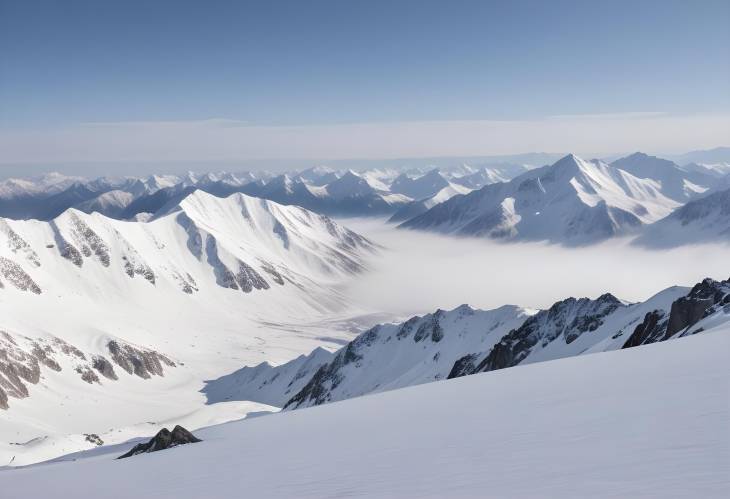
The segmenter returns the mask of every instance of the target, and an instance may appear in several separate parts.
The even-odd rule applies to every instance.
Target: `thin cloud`
[[[730,135],[730,114],[675,115],[652,113],[565,116],[519,121],[435,121],[337,124],[301,126],[263,126],[235,120],[219,119],[187,121],[88,123],[46,130],[0,130],[0,147],[3,151],[2,162],[8,164],[26,163],[220,161],[267,159],[381,159],[410,157],[473,156],[511,154],[533,151],[571,151],[579,154],[637,150],[670,153],[715,147],[725,143]]]

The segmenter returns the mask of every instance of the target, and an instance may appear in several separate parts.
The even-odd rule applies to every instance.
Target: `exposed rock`
[[[92,357],[92,367],[108,379],[117,380],[118,378],[115,372],[112,364],[104,356],[96,355]]]
[[[110,263],[109,249],[106,243],[82,220],[75,213],[71,213],[71,223],[74,228],[74,234],[77,238],[77,242],[81,245],[81,252],[88,257],[94,254],[104,267],[108,267]]]
[[[25,257],[33,266],[38,267],[41,265],[37,254],[25,240],[21,237],[10,227],[6,221],[0,219],[0,231],[6,235],[8,247],[15,253],[21,253],[25,255]]]
[[[24,291],[29,291],[35,294],[41,294],[41,289],[29,275],[16,263],[9,259],[4,257],[0,257],[0,274],[18,289]]]
[[[165,356],[153,350],[145,349],[136,347],[130,344],[120,342],[115,340],[111,340],[106,344],[113,362],[123,368],[127,373],[136,375],[144,379],[148,379],[153,375],[164,376],[163,364],[171,367],[175,367],[175,363]]]
[[[694,324],[703,318],[707,309],[726,298],[730,292],[730,279],[726,281],[718,282],[711,279],[706,279],[694,286],[688,295],[677,300],[672,304],[667,329],[667,335],[671,336],[680,331]]]
[[[103,445],[104,441],[99,437],[99,435],[93,433],[91,434],[84,434],[85,438],[86,441],[91,443],[97,446],[99,446]]]
[[[87,366],[77,366],[75,370],[81,375],[81,379],[86,382],[90,384],[96,383],[100,383],[99,377],[92,369]]]
[[[566,344],[570,344],[583,334],[596,330],[603,323],[603,319],[623,304],[611,294],[605,294],[595,300],[570,298],[556,303],[547,310],[542,311],[529,318],[518,328],[511,331],[492,348],[480,363],[471,370],[466,368],[473,359],[461,358],[452,369],[453,377],[467,375],[515,366],[524,360],[538,344],[545,346],[562,335]]]
[[[676,300],[672,304],[668,315],[663,311],[656,310],[646,315],[643,322],[637,326],[622,348],[627,348],[666,340],[679,333],[686,334],[690,328],[713,311],[718,306],[722,306],[730,303],[730,279],[725,281],[717,281],[708,278],[695,285],[687,295]]]
[[[127,458],[139,454],[154,452],[174,447],[181,445],[200,442],[201,440],[194,436],[191,432],[180,426],[176,425],[171,433],[166,427],[161,430],[150,440],[146,443],[141,443],[136,445],[128,452],[118,457],[117,459]]]
[[[280,285],[284,285],[285,281],[281,274],[277,271],[273,265],[265,261],[261,260],[261,267],[263,271],[270,275],[274,282]]]

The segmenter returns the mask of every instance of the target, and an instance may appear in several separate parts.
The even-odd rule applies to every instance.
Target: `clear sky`
[[[191,154],[195,159],[218,158],[212,151],[223,149],[220,158],[293,157],[319,158],[524,152],[536,147],[546,150],[612,150],[632,147],[636,136],[600,142],[601,129],[615,133],[627,119],[644,130],[646,117],[663,122],[655,131],[647,130],[647,146],[706,147],[721,144],[725,131],[730,137],[730,1],[666,1],[256,1],[74,1],[0,0],[0,145],[8,154],[0,162],[51,161],[175,160]],[[176,157],[148,141],[194,141]],[[568,135],[585,128],[585,119],[594,125],[588,143],[571,145]],[[511,132],[495,142],[476,138],[506,122]],[[709,127],[703,143],[691,142],[681,131],[698,126]],[[552,130],[555,120],[574,123],[563,131]],[[545,130],[558,136],[553,142],[536,140]],[[450,139],[465,134],[475,136],[475,143]],[[432,144],[440,136],[441,149]]]

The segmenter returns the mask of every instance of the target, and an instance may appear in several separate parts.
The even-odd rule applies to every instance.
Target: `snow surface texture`
[[[196,190],[167,214],[146,223],[126,222],[70,210],[50,222],[0,220],[0,436],[0,462],[5,465],[14,456],[17,464],[91,446],[82,434],[96,433],[108,442],[110,427],[126,439],[141,420],[140,405],[149,421],[165,420],[204,409],[203,381],[248,365],[284,362],[318,347],[333,349],[352,338],[352,324],[361,311],[349,305],[336,288],[361,270],[377,248],[363,237],[318,214],[239,194],[223,199]],[[229,420],[244,416],[221,406]],[[346,318],[349,322],[340,327],[335,323]]]
[[[132,447],[134,442],[70,456],[58,462],[0,472],[4,493],[9,497],[63,497],[152,498],[167,497],[188,498],[291,497],[465,498],[480,497],[726,498],[730,487],[730,441],[727,433],[730,331],[725,330],[632,349],[535,364],[363,397],[325,406],[230,423],[194,432],[203,442],[118,461],[113,458]]]

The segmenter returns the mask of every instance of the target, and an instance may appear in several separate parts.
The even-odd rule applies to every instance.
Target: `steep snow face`
[[[680,204],[663,195],[657,181],[638,178],[624,171],[598,161],[585,161],[573,155],[569,155],[550,166],[530,171],[507,183],[492,184],[465,196],[455,197],[404,223],[400,227],[499,239],[542,240],[567,244],[585,244],[638,230],[642,224],[651,223],[665,216]]]
[[[466,350],[486,348],[524,320],[530,312],[514,306],[507,306],[491,311],[478,311],[464,305],[451,311],[440,310],[422,317],[414,317],[403,323],[379,325],[362,334],[338,352],[334,358],[314,374],[306,385],[287,402],[286,408],[293,409],[345,399],[371,393],[439,380],[447,377],[454,363]]]
[[[677,202],[684,203],[709,190],[717,182],[717,177],[705,172],[681,167],[670,161],[638,152],[615,161],[611,165],[629,173],[638,178],[656,180],[659,184],[659,190],[665,196]]]
[[[730,188],[707,195],[708,196],[692,201],[681,207],[663,219],[646,228],[643,234],[635,240],[635,244],[654,248],[673,247],[688,244],[697,244],[705,242],[723,242],[730,243]]]
[[[730,445],[726,436],[730,412],[725,395],[730,388],[726,356],[730,348],[730,329],[721,331],[633,349],[538,364],[388,392],[306,410],[286,412],[194,431],[203,442],[118,461],[114,458],[129,450],[137,441],[76,454],[45,465],[2,471],[3,493],[10,497],[77,497],[116,497],[159,498],[173,494],[180,499],[208,497],[239,499],[243,490],[251,497],[471,498],[478,497],[536,498],[634,497],[725,498],[730,484],[727,472]],[[157,423],[137,435],[150,436],[161,428]]]
[[[347,312],[349,317],[359,312],[336,290],[347,279],[363,269],[376,248],[368,240],[319,214],[239,194],[224,199],[197,191],[180,202],[176,210],[148,222],[126,222],[70,210],[50,222],[0,220],[0,374],[0,406],[10,407],[0,413],[0,442],[25,442],[41,435],[97,432],[150,420],[160,420],[189,412],[203,405],[202,383],[245,365],[256,365],[266,360],[275,365],[320,346],[332,348],[351,338],[353,333],[318,324]],[[0,444],[1,461],[36,449]]]

